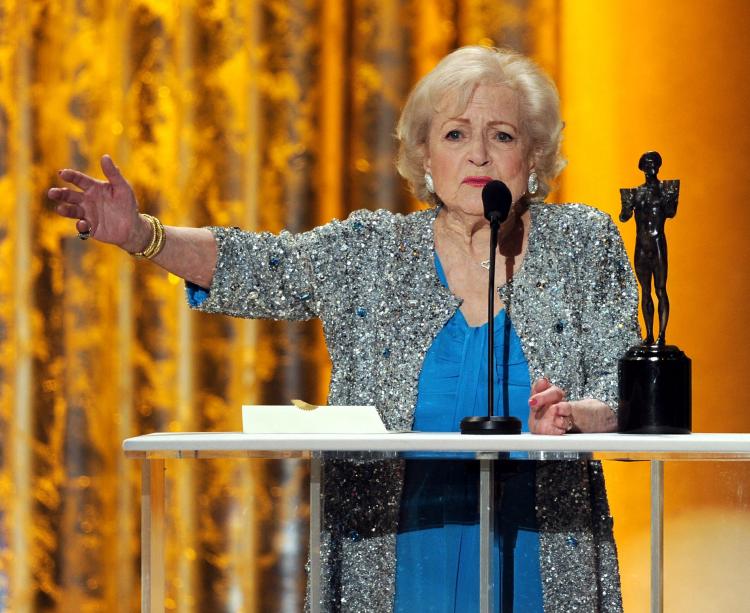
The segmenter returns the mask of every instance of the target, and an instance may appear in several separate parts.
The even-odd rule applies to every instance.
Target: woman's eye
[[[462,134],[460,130],[455,129],[448,132],[445,137],[448,140],[458,140],[461,138]]]
[[[503,142],[510,142],[514,140],[514,137],[506,132],[501,131],[497,133],[496,133],[495,137],[498,141]]]

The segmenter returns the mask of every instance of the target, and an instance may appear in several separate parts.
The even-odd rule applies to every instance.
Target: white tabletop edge
[[[126,439],[122,444],[125,452],[256,451],[341,451],[386,452],[420,451],[453,452],[457,451],[482,452],[526,451],[591,453],[602,452],[709,453],[750,454],[750,434],[734,433],[697,433],[685,435],[580,434],[561,436],[547,436],[524,434],[513,436],[483,435],[463,435],[455,433],[317,434],[248,434],[236,432],[201,433],[155,433]]]

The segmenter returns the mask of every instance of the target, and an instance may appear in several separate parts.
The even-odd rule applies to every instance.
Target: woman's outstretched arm
[[[78,188],[51,188],[48,193],[50,199],[57,201],[56,212],[61,216],[78,220],[76,227],[79,233],[88,233],[94,239],[115,245],[131,253],[141,252],[151,243],[154,232],[152,224],[139,214],[137,201],[132,188],[109,156],[105,155],[100,162],[107,181],[98,180],[78,171],[67,169],[59,171],[60,178]],[[164,247],[152,260],[166,270],[184,279],[206,288],[210,287],[217,258],[216,242],[210,230],[198,228],[166,227]]]

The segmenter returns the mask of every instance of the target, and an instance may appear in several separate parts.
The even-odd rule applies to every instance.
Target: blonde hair
[[[540,183],[535,199],[542,199],[549,193],[551,184],[566,164],[560,153],[563,123],[560,117],[558,92],[552,80],[530,59],[512,50],[473,46],[467,46],[458,49],[443,58],[433,70],[420,80],[409,95],[397,126],[396,137],[399,142],[397,165],[398,172],[407,180],[413,192],[420,200],[435,203],[437,198],[426,189],[424,178],[424,161],[431,123],[436,112],[444,109],[445,100],[455,99],[456,113],[461,114],[466,108],[478,85],[507,85],[518,95],[521,115],[521,132],[528,140],[528,148]]]

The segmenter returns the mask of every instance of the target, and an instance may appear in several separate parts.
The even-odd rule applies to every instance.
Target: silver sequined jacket
[[[434,264],[433,223],[436,209],[404,215],[364,210],[302,234],[246,233],[236,229],[213,228],[219,255],[210,293],[199,309],[242,317],[299,320],[321,318],[332,363],[329,403],[340,405],[376,405],[389,429],[411,429],[418,379],[426,350],[462,302],[439,281]],[[597,398],[616,409],[618,356],[638,341],[637,290],[619,233],[608,216],[586,205],[532,205],[527,254],[512,283],[499,292],[512,318],[528,362],[532,380],[544,376],[567,391],[568,399]],[[403,465],[397,460],[370,462],[327,461],[325,469],[325,515],[322,553],[324,569],[323,610],[377,613],[392,611],[395,579],[395,537],[398,522]],[[546,611],[621,611],[618,564],[601,468],[595,461],[539,462],[536,489],[544,604]]]

